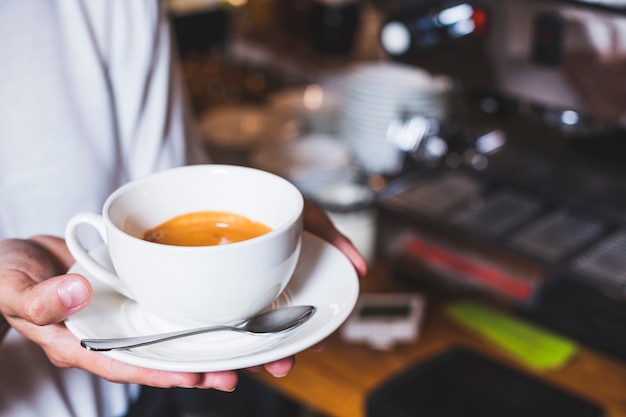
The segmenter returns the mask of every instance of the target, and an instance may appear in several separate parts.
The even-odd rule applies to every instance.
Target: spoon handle
[[[246,330],[236,327],[221,325],[198,328],[171,332],[153,335],[104,339],[81,339],[81,346],[89,350],[96,351],[108,351],[118,349],[125,349],[148,345],[178,338],[216,331],[223,330],[229,330],[243,332],[247,332]]]

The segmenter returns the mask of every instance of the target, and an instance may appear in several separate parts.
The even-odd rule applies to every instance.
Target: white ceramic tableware
[[[287,285],[297,264],[301,246],[303,198],[299,190],[288,181],[272,173],[245,167],[225,165],[195,165],[163,171],[131,182],[114,191],[104,203],[102,214],[91,212],[79,212],[70,220],[66,229],[66,238],[69,249],[76,259],[90,274],[126,296],[133,299],[148,313],[168,322],[184,325],[206,325],[236,322],[259,312],[271,304]],[[269,226],[272,230],[267,234],[241,242],[212,246],[174,246],[142,240],[145,231],[176,216],[196,211],[223,211],[235,213]],[[108,249],[115,270],[108,269],[92,258],[79,239],[79,228],[85,225],[96,228]]]
[[[449,113],[452,82],[448,77],[433,75],[422,69],[404,64],[388,62],[375,62],[355,65],[347,75],[343,87],[343,99],[341,105],[338,133],[345,141],[363,171],[370,174],[396,174],[401,170],[404,160],[404,152],[396,144],[394,138],[390,136],[390,127],[407,116],[419,116],[440,121],[445,119]]]
[[[357,168],[345,143],[332,135],[317,133],[311,133],[295,139],[287,143],[261,148],[251,156],[251,164],[255,167],[269,171],[288,179],[293,183],[306,195],[314,194],[323,188],[351,182],[357,177]]]
[[[259,337],[229,332],[205,334],[140,348],[120,351],[103,352],[103,354],[120,361],[148,368],[186,372],[204,372],[241,369],[268,363],[297,353],[314,345],[336,331],[353,310],[359,294],[359,280],[352,264],[337,248],[315,236],[304,231],[301,255],[293,277],[283,292],[269,308],[274,309],[292,305],[314,305],[317,311],[310,320],[292,331]],[[67,328],[79,339],[121,337],[180,329],[181,327],[155,319],[152,315],[147,314],[139,304],[110,290],[97,279],[93,279],[94,293],[92,301],[86,308],[71,316],[66,321]],[[104,265],[111,265],[106,246],[102,245],[91,251],[92,256]],[[76,263],[69,271],[92,278],[82,265]]]
[[[312,132],[321,133],[332,133],[336,130],[337,117],[340,106],[341,97],[339,91],[330,87],[326,87],[316,84],[310,84],[305,86],[287,88],[276,92],[269,97],[270,106],[276,110],[283,114],[291,114],[301,119],[304,123]]]
[[[211,148],[217,148],[227,150],[251,150],[263,145],[287,141],[299,134],[301,127],[295,117],[284,112],[280,112],[266,106],[241,105],[239,106],[227,106],[222,108],[212,109],[203,114],[199,125],[203,142]]]

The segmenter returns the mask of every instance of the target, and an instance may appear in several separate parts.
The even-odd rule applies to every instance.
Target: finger
[[[312,346],[311,349],[314,351],[320,351],[325,350],[329,343],[329,339],[327,338],[323,340]]]
[[[62,322],[70,315],[82,309],[90,302],[92,295],[92,289],[87,279],[80,275],[72,274],[58,276],[35,284],[31,281],[23,278],[18,273],[4,278],[11,281],[4,289],[6,296],[2,298],[7,305],[3,310],[10,316],[21,318],[40,326]]]
[[[308,200],[305,200],[305,208],[304,223],[305,229],[332,244],[345,254],[353,265],[359,277],[362,278],[367,274],[367,265],[363,256],[346,236],[341,233],[334,225],[330,218],[321,210]]]
[[[186,388],[215,389],[222,391],[231,392],[236,388],[238,377],[236,371],[227,371],[208,373],[173,372],[144,368],[117,361],[96,352],[83,351],[89,357],[83,363],[87,366],[86,370],[96,374],[110,381],[120,383],[132,383],[163,388],[179,387]]]
[[[238,376],[236,372],[232,371],[226,371],[222,372],[217,372],[207,373],[203,375],[200,385],[195,387],[202,388],[211,388],[226,392],[230,392],[234,391],[237,385],[238,381]]]
[[[226,391],[234,391],[238,378],[236,372],[230,371],[207,373],[174,372],[145,368],[117,361],[101,353],[87,350],[81,347],[78,340],[69,331],[64,324],[59,324],[41,327],[24,324],[19,330],[25,333],[30,338],[41,345],[51,362],[56,366],[65,368],[72,367],[82,369],[112,382],[121,383],[132,383],[163,388],[177,387],[192,388],[211,388]]]
[[[353,265],[356,271],[358,276],[361,278],[365,277],[367,273],[367,264],[365,259],[362,255],[354,246],[345,236],[340,235],[330,242],[338,248],[350,261]]]
[[[283,377],[287,375],[291,370],[295,364],[295,356],[291,356],[286,358],[263,365],[267,371],[271,374],[276,377]]]

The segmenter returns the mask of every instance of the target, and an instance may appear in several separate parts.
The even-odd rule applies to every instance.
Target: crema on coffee
[[[181,246],[207,246],[234,243],[254,238],[270,232],[271,228],[261,223],[235,213],[218,211],[200,211],[185,214],[172,218],[157,226],[146,231],[143,236],[144,240],[163,244]]]

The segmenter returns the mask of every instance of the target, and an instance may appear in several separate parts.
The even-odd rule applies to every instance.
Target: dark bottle
[[[351,52],[357,30],[359,25],[360,9],[360,2],[355,0],[314,0],[311,4],[309,15],[309,23],[311,39],[314,47],[316,51],[322,54],[347,54]]]

